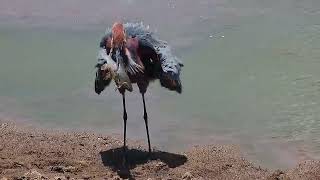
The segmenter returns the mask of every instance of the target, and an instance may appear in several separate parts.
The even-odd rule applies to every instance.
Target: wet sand
[[[183,152],[179,153],[164,152],[154,148],[152,155],[148,158],[148,154],[145,150],[145,144],[135,141],[129,140],[128,158],[127,165],[124,165],[122,159],[122,142],[121,137],[103,135],[90,132],[76,132],[36,128],[32,126],[5,120],[0,120],[0,178],[5,179],[119,179],[218,179],[320,179],[320,161],[308,161],[302,162],[295,168],[288,170],[279,170],[273,171],[266,169],[254,164],[243,158],[237,146],[231,146],[210,145],[194,147]]]

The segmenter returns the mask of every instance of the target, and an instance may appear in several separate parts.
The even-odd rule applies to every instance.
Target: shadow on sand
[[[155,160],[159,160],[169,166],[167,167],[174,168],[182,165],[187,161],[187,157],[183,155],[175,154],[167,152],[157,151],[152,152],[150,156],[147,151],[140,150],[136,149],[128,149],[127,152],[127,160],[125,164],[124,165],[123,156],[123,148],[115,148],[102,152],[100,152],[101,158],[104,165],[105,166],[111,167],[114,171],[116,171],[121,178],[130,179],[134,179],[131,175],[130,170],[135,168],[138,165],[147,163],[149,161]]]

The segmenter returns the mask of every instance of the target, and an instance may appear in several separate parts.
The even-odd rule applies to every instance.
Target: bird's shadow
[[[174,168],[182,165],[187,161],[187,157],[183,155],[166,152],[160,151],[154,151],[150,154],[146,151],[138,149],[127,149],[126,154],[126,163],[123,162],[124,158],[123,148],[116,148],[101,152],[100,151],[101,158],[104,165],[113,169],[113,171],[116,171],[121,178],[130,179],[134,179],[131,175],[130,170],[135,168],[138,165],[144,164],[148,162],[149,161],[155,160],[159,160],[164,163],[170,168]]]

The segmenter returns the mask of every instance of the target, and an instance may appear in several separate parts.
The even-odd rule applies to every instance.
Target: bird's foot
[[[125,167],[127,166],[127,147],[123,147],[123,151],[122,162],[122,166]]]
[[[125,167],[127,166],[127,159],[126,155],[124,155],[122,161],[122,166]]]
[[[151,159],[153,154],[151,149],[150,148],[147,154],[147,158],[150,159]]]

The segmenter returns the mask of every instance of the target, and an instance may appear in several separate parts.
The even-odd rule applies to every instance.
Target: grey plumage
[[[149,27],[144,25],[143,23],[125,23],[124,26],[126,33],[129,37],[137,37],[141,43],[154,49],[155,51],[158,55],[160,59],[162,69],[164,73],[172,73],[176,76],[180,76],[181,67],[183,67],[183,63],[175,56],[173,55],[170,46],[166,43],[168,42],[158,39],[150,30],[149,32]],[[111,28],[107,28],[106,30],[106,34],[102,39],[100,45],[100,47],[104,45],[104,43],[107,38],[107,37],[111,36]]]
[[[121,23],[115,23],[112,28],[107,28],[105,36],[102,39],[100,43],[100,49],[98,53],[98,57],[97,70],[95,82],[95,93],[100,94],[110,83],[111,79],[114,79],[118,89],[122,96],[123,104],[124,136],[123,150],[126,152],[126,133],[127,115],[125,97],[125,90],[132,91],[132,85],[130,84],[136,83],[142,96],[144,113],[143,116],[145,123],[147,133],[149,154],[151,151],[151,146],[148,127],[148,118],[145,100],[145,96],[149,83],[154,80],[159,79],[162,86],[172,91],[182,93],[182,87],[180,79],[180,72],[183,65],[176,56],[173,55],[168,43],[159,39],[153,35],[148,26],[143,25],[143,23],[127,23],[122,25]],[[116,45],[121,44],[120,48]]]

